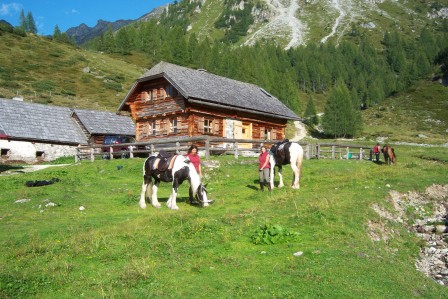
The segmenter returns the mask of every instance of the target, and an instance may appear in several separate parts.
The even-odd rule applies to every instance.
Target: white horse
[[[282,165],[290,164],[294,174],[293,176],[292,187],[294,189],[300,189],[300,181],[302,170],[303,155],[304,153],[303,149],[298,143],[294,142],[290,142],[286,139],[284,141],[274,144],[269,151],[271,167],[270,174],[270,182],[271,188],[274,188],[274,169],[276,165],[279,169],[278,172],[280,181],[278,187],[280,188],[284,186],[282,172]]]
[[[166,204],[168,208],[175,210],[179,209],[176,202],[178,192],[178,188],[184,180],[188,180],[190,183],[189,198],[191,204],[196,199],[205,207],[209,205],[212,201],[208,200],[206,188],[202,185],[200,177],[190,160],[186,156],[179,155],[172,157],[167,161],[163,161],[163,157],[152,155],[146,159],[143,168],[143,181],[139,205],[142,209],[146,209],[146,194],[151,200],[151,205],[156,208],[160,208],[161,206],[158,200],[157,195],[158,187],[161,181],[168,182],[172,182],[172,192]]]

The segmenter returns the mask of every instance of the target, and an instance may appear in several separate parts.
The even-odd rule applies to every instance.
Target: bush
[[[68,90],[63,90],[65,89],[61,90],[61,94],[64,95],[72,96],[76,96],[76,92]]]
[[[36,82],[32,85],[36,90],[41,91],[52,91],[55,89],[56,85],[52,80],[42,80],[37,82]]]
[[[104,83],[104,87],[107,87],[105,88],[117,91],[122,91],[123,89],[121,84],[113,81],[109,81]]]
[[[274,244],[278,244],[287,242],[297,240],[298,236],[298,233],[293,233],[279,225],[266,224],[258,228],[251,237],[252,242],[257,245],[262,244],[270,245]]]

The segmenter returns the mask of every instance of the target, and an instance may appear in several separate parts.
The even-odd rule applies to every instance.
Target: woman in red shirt
[[[192,145],[189,149],[187,154],[185,156],[189,158],[190,162],[191,161],[200,177],[202,177],[202,173],[201,164],[200,158],[198,154],[198,147],[194,145]]]
[[[379,162],[380,154],[381,150],[380,145],[378,142],[373,149],[373,153],[375,154],[376,162]]]
[[[259,170],[260,186],[260,190],[264,192],[264,187],[265,183],[268,187],[269,192],[271,190],[270,181],[270,166],[271,168],[269,154],[265,146],[261,146],[261,152],[259,156]]]

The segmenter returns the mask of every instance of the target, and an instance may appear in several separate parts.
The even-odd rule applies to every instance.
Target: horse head
[[[207,195],[207,191],[206,188],[207,184],[205,185],[202,184],[202,183],[198,186],[195,198],[200,202],[203,207],[208,206],[208,204],[214,202],[210,200],[209,200]]]

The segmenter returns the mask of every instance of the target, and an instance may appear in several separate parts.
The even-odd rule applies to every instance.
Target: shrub
[[[122,89],[123,89],[121,84],[113,81],[107,81],[109,82],[105,82],[104,85],[107,89],[109,89],[117,91],[122,91]]]
[[[257,245],[262,244],[270,245],[283,243],[296,240],[298,237],[298,233],[294,233],[283,227],[279,225],[265,224],[257,229],[251,237],[252,243]]]
[[[56,85],[52,80],[42,80],[37,82],[36,82],[32,85],[36,90],[41,91],[52,91],[55,89]]]

